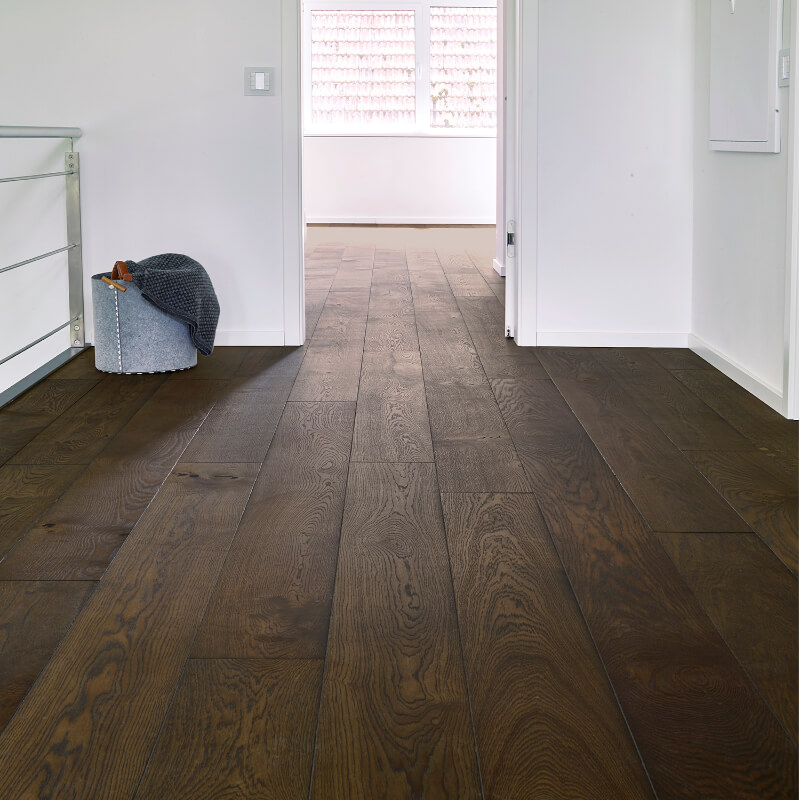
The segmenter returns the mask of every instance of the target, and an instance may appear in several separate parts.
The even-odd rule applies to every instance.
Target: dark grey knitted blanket
[[[138,262],[127,260],[126,264],[135,284],[145,299],[166,313],[184,322],[188,327],[191,340],[202,355],[209,356],[213,350],[216,328],[220,311],[219,303],[211,281],[204,267],[186,255],[168,253],[150,257]]]

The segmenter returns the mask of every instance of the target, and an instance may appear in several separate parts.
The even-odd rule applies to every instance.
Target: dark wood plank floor
[[[521,349],[504,338],[503,284],[487,258],[473,254],[330,244],[307,254],[307,342],[302,348],[219,348],[190,372],[136,377],[100,375],[85,353],[0,412],[0,798],[303,798],[527,800],[531,798],[788,798],[797,797],[798,589],[797,429],[687,350]]]

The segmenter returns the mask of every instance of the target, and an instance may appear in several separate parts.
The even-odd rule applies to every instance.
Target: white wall
[[[304,140],[304,207],[307,222],[418,223],[495,224],[496,139],[468,137],[306,136]]]
[[[694,0],[612,0],[599,4],[582,0],[539,0],[538,115],[526,117],[538,122],[538,164],[537,345],[687,345],[690,319],[692,236],[692,148]],[[522,129],[520,139],[523,150],[528,136]]]
[[[710,0],[697,0],[694,217],[694,263],[692,320],[693,346],[771,405],[781,409],[784,390],[784,337],[787,259],[786,255],[789,130],[789,89],[779,89],[781,111],[781,154],[771,154],[710,151],[708,145]],[[785,47],[789,47],[793,0],[786,0],[784,32]]]
[[[86,276],[107,269],[119,258],[138,259],[165,251],[185,252],[205,265],[215,283],[222,308],[217,343],[283,344],[283,294],[281,119],[281,0],[232,0],[223,7],[212,0],[140,0],[136,2],[79,0],[68,3],[28,0],[24,3],[3,3],[0,31],[0,93],[4,124],[81,126],[86,133],[78,146],[82,159],[84,261]],[[243,68],[254,65],[278,67],[278,97],[244,97]],[[47,248],[51,234],[33,230],[25,251],[34,254]],[[37,163],[38,155],[14,165],[24,171]]]

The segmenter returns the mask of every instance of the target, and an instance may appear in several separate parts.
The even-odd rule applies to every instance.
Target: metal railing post
[[[68,251],[68,274],[70,326],[70,339],[72,347],[84,347],[85,341],[83,275],[80,194],[80,157],[78,152],[69,152],[65,154],[66,184],[66,210],[68,243],[72,245]]]

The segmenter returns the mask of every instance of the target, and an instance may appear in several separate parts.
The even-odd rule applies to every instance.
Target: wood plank
[[[72,359],[48,376],[48,380],[102,379],[103,375],[95,368],[95,355],[93,346],[87,346],[84,351]]]
[[[346,345],[355,341],[362,341],[367,317],[370,293],[367,289],[362,291],[342,291],[329,294],[327,298],[311,341],[312,345],[321,346]]]
[[[83,471],[83,466],[47,465],[6,465],[0,469],[0,559],[2,559],[18,539],[22,537],[39,518],[78,477]]]
[[[488,378],[513,377],[544,378],[549,377],[535,355],[535,349],[519,347],[513,339],[504,337],[505,313],[501,304],[493,297],[461,297],[457,302],[465,323]]]
[[[223,559],[235,531],[255,477],[256,465],[182,465],[175,470],[112,565],[0,737],[0,795],[11,798],[53,796],[120,798],[132,796],[154,744]]]
[[[735,428],[754,443],[756,447],[774,458],[777,468],[792,481],[798,482],[798,422],[786,419],[717,370],[691,370],[673,370],[674,375]]]
[[[281,421],[239,529],[222,570],[193,652],[195,658],[245,657],[296,658],[324,656],[333,589],[355,409],[350,403],[289,404]]]
[[[495,271],[493,264],[493,257],[475,252],[469,251],[467,254],[488,285],[501,287],[505,286],[505,279]]]
[[[648,351],[654,360],[663,367],[670,370],[695,369],[714,369],[711,365],[695,353],[687,348],[650,348]]]
[[[87,464],[100,453],[110,440],[132,417],[165,380],[163,375],[108,375],[82,397],[81,401],[69,407],[8,462],[16,464]]]
[[[177,371],[169,375],[169,380],[196,380],[205,379],[216,380],[227,379],[233,376],[247,354],[249,348],[242,346],[216,346],[210,356],[198,355],[198,362],[196,366],[190,369]]]
[[[335,275],[316,275],[312,273],[310,274],[307,273],[305,279],[305,289],[310,292],[328,293],[331,290],[335,279]]]
[[[268,392],[270,396],[269,402],[283,403],[288,397],[306,352],[306,347],[284,346],[286,347],[258,347],[248,348],[248,352],[228,384],[230,391],[243,392],[255,391],[260,392]]]
[[[369,352],[364,354],[357,404],[352,457],[353,461],[378,462],[430,462],[434,461],[421,361],[418,352]]]
[[[318,730],[317,751],[310,798],[334,798],[397,797],[478,798],[481,793],[461,661],[443,525],[434,469],[432,464],[353,464],[350,472]]]
[[[413,314],[400,317],[394,316],[373,316],[371,312],[367,322],[364,349],[365,353],[410,352],[419,353],[419,343],[415,318]]]
[[[539,348],[536,354],[582,425],[652,529],[657,531],[702,532],[745,532],[750,529],[698,472],[686,458],[618,385],[605,372],[591,349],[559,348]]]
[[[792,572],[798,573],[798,485],[786,479],[781,479],[769,470],[770,458],[762,453],[705,452],[695,451],[686,453],[694,465],[764,541]]]
[[[310,777],[317,701],[322,674],[321,660],[190,660],[136,796],[136,800],[162,800],[166,798],[236,798],[240,800],[271,798],[303,798],[307,796]]]
[[[289,398],[292,402],[311,401],[327,401],[354,402],[357,398],[359,377],[361,368],[363,348],[363,332],[362,341],[344,345],[315,345],[313,340],[307,351]]]
[[[184,455],[185,460],[196,463],[209,462],[226,463],[263,462],[284,408],[284,401],[274,402],[272,392],[256,391],[230,393],[224,396],[216,403],[189,444]]]
[[[363,269],[349,269],[341,266],[329,288],[330,292],[369,290],[372,280],[372,275],[371,270]]]
[[[0,583],[0,685],[0,731],[4,727],[43,668],[95,586],[94,582],[84,581],[73,582],[63,581],[46,582],[4,581]]]
[[[437,250],[437,254],[454,296],[459,297],[489,297],[494,298],[494,293],[478,271],[467,254],[463,252],[454,253]]]
[[[793,741],[797,744],[798,695],[798,583],[754,534],[664,534],[657,535],[663,546],[694,593]]]
[[[305,297],[306,342],[310,341],[312,337],[328,295],[327,291],[312,291],[306,286]]]
[[[530,491],[530,487],[489,385],[462,386],[454,383],[435,383],[426,379],[426,391],[439,483],[443,492],[505,492]]]
[[[96,373],[97,377],[91,379],[59,380],[49,380],[41,381],[11,403],[0,409],[0,466],[6,462],[81,398],[100,381],[100,374]]]
[[[21,539],[0,564],[0,580],[94,580],[102,576],[109,562],[152,500],[207,414],[224,383],[206,380],[190,381],[166,381],[106,448]]]
[[[433,312],[417,311],[416,319],[420,348],[426,380],[439,383],[449,382],[467,386],[486,384],[486,376],[474,345],[461,315],[458,311],[450,312]]]
[[[523,382],[504,381],[497,388],[504,416],[532,482],[544,517],[658,796],[661,800],[718,797],[744,798],[791,797],[797,790],[797,751],[714,627],[552,383],[540,380]]]
[[[532,797],[652,798],[652,789],[532,494],[444,494],[442,498],[458,613],[485,797],[523,800]]]
[[[615,381],[629,393],[637,404],[656,424],[675,446],[682,450],[753,450],[753,445],[650,356],[649,350],[637,348],[603,348],[593,350],[603,367]]]

